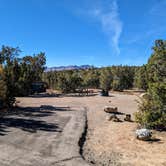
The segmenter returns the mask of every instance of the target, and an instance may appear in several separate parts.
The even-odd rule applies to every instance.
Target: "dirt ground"
[[[107,113],[103,112],[103,106],[109,105],[118,107],[119,112],[132,114],[137,111],[137,101],[139,100],[138,96],[141,94],[130,95],[126,94],[111,93],[111,97],[101,97],[97,96],[92,102],[91,98],[87,103],[89,103],[88,122],[89,128],[86,143],[84,147],[84,156],[87,160],[96,165],[103,166],[115,165],[134,166],[166,166],[166,132],[159,132],[153,131],[153,141],[147,142],[140,141],[135,138],[135,131],[138,127],[136,123],[132,122],[113,122],[106,120]],[[117,115],[122,119],[124,118],[124,115]],[[132,117],[133,121],[134,119],[133,115]]]
[[[103,97],[96,95],[87,97],[69,96],[58,96],[60,97],[52,96],[30,97],[17,99],[20,101],[19,105],[23,105],[25,107],[38,107],[42,105],[48,105],[54,108],[75,108],[87,108],[88,127],[87,138],[83,150],[84,158],[91,163],[101,166],[117,165],[136,166],[166,166],[166,132],[154,132],[155,141],[148,142],[144,142],[136,140],[135,135],[135,130],[137,126],[134,122],[113,122],[106,120],[107,114],[103,110],[103,106],[117,106],[120,113],[128,113],[132,114],[137,111],[137,104],[136,100],[138,100],[137,94],[133,95],[118,93],[111,93],[109,97]],[[38,132],[34,133],[35,135],[29,134],[28,136],[24,131],[25,127],[23,128],[8,125],[7,131],[9,130],[6,136],[4,132],[0,132],[5,135],[0,138],[0,163],[4,163],[4,166],[11,165],[8,162],[11,157],[14,162],[14,153],[18,153],[23,154],[24,157],[19,161],[23,163],[26,158],[31,157],[27,162],[32,161],[38,161],[37,165],[47,164],[50,162],[43,163],[43,157],[49,158],[52,166],[54,159],[52,157],[57,157],[57,146],[59,146],[61,133],[68,124],[71,114],[70,112],[62,111],[57,111],[54,116],[45,116],[39,117],[36,119],[46,121],[48,124],[53,125],[50,130],[58,130],[55,132],[48,131],[44,132],[37,128]],[[77,120],[77,125],[82,123],[81,119]],[[123,121],[124,115],[118,115]],[[29,116],[30,119],[37,118],[34,116]],[[25,130],[34,130],[29,127]],[[32,150],[37,147],[37,152]],[[29,148],[28,154],[25,149]],[[35,158],[39,156],[39,161]],[[32,151],[32,154],[29,156],[30,151]],[[19,137],[22,137],[21,143]],[[73,130],[77,131],[77,127]],[[12,145],[10,149],[8,145]],[[19,151],[22,147],[23,151]],[[48,157],[52,154],[51,158]],[[19,132],[21,128],[22,132]],[[5,165],[5,159],[7,164]],[[50,111],[46,109],[45,111]],[[55,124],[57,125],[55,129]]]

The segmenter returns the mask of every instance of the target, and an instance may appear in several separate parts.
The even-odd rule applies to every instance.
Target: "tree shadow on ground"
[[[8,112],[8,115],[15,115],[19,116],[32,117],[40,117],[53,116],[51,115],[56,114],[56,112],[61,111],[71,111],[70,108],[71,107],[55,107],[51,105],[42,105],[39,107],[17,107],[12,110],[13,111]]]
[[[125,115],[125,113],[121,112],[117,111],[119,112],[107,112],[105,113],[112,115],[110,114],[115,115]]]
[[[61,94],[53,93],[52,94],[46,93],[41,93],[37,94],[30,95],[27,97],[34,98],[51,98],[52,96],[52,98],[56,97],[60,97]]]
[[[89,97],[98,96],[98,94],[96,93],[91,94],[87,94],[83,93],[83,94],[74,93],[71,93],[67,94],[63,94],[59,96],[62,97],[81,97],[79,98],[84,97]]]
[[[53,94],[45,93],[37,93],[39,94],[35,94],[27,96],[29,98],[52,98],[59,97],[57,98],[70,97],[91,97],[99,95],[98,93],[87,93],[89,94],[85,93],[51,93]]]
[[[47,110],[56,111],[54,112],[59,111],[72,111],[70,107],[56,107],[49,105],[41,105],[41,107],[40,108],[44,110]]]
[[[10,128],[17,128],[22,130],[25,131],[34,133],[38,131],[57,132],[62,132],[58,124],[54,123],[49,123],[45,121],[40,119],[40,118],[54,115],[56,114],[56,111],[66,111],[70,108],[68,107],[54,107],[50,105],[42,105],[39,107],[19,107],[15,108],[7,114],[5,116],[1,116],[0,119],[0,136],[2,136],[6,135],[9,131]]]
[[[54,114],[55,113],[48,109],[46,110],[45,108],[45,110],[40,107],[18,107],[14,108],[10,113],[9,111],[8,115],[16,115],[20,117],[43,117],[50,116]]]
[[[162,140],[158,138],[157,138],[152,138],[148,141],[153,142],[158,142]]]
[[[119,112],[115,112],[114,114],[119,115],[125,115],[125,113],[121,112],[117,111]]]
[[[38,131],[38,130],[50,132],[61,132],[61,131],[58,126],[57,124],[52,123],[48,123],[44,121],[31,119],[27,119],[12,117],[2,117],[4,118],[0,118],[0,126],[4,127],[2,128],[4,129],[0,130],[2,135],[4,134],[5,135],[4,131],[5,127],[6,129],[11,127],[18,128],[25,131],[29,132],[33,132],[33,133]]]
[[[164,143],[161,139],[157,138],[152,138],[154,137],[150,138],[147,142],[149,142],[151,144],[155,143],[159,144],[163,144]]]

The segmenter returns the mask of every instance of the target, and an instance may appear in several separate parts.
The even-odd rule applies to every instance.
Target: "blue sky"
[[[103,66],[123,64],[124,65],[141,65],[146,63],[151,53],[151,49],[155,39],[165,39],[166,31],[166,0],[0,0],[0,18],[1,22],[0,31],[0,45],[19,46],[22,51],[22,55],[27,55],[44,51],[47,56],[47,66],[74,65],[90,64],[96,66]]]

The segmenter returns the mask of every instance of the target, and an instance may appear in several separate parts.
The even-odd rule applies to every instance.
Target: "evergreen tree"
[[[12,107],[12,106],[15,101],[15,74],[13,68],[14,70],[14,65],[17,60],[17,57],[20,51],[19,48],[14,48],[6,46],[2,46],[2,48],[0,52],[1,65],[3,68],[4,78],[3,80],[6,86],[5,102],[8,108]]]
[[[153,48],[153,53],[149,60],[147,65],[148,77],[148,90],[147,94],[143,99],[140,105],[140,110],[136,115],[136,120],[143,125],[152,128],[159,128],[161,129],[166,128],[166,41],[158,40],[157,40],[154,47]]]
[[[140,67],[135,74],[134,81],[134,85],[135,87],[140,89],[147,90],[148,86],[148,78],[147,71],[147,67],[148,66],[144,65]]]
[[[101,70],[100,81],[100,87],[103,91],[103,95],[108,96],[108,92],[111,88],[111,86],[113,78],[112,72],[110,68],[105,68]]]

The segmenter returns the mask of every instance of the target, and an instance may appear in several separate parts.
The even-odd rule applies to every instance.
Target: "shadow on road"
[[[61,132],[61,131],[58,127],[58,125],[51,123],[47,123],[44,121],[39,120],[27,119],[11,117],[5,117],[0,119],[0,126],[2,127],[1,131],[3,131],[0,135],[5,135],[4,130],[5,129],[9,128],[10,127],[18,128],[25,131],[30,132],[37,132],[37,130],[39,130],[51,132]]]
[[[6,135],[9,131],[10,128],[17,128],[25,131],[34,133],[38,131],[57,132],[62,132],[62,131],[56,123],[49,123],[42,119],[40,118],[51,116],[56,114],[56,111],[68,111],[69,109],[69,107],[54,107],[50,105],[42,105],[39,107],[18,107],[12,110],[11,112],[4,116],[0,117],[0,136],[2,136]]]
[[[54,112],[59,111],[73,111],[69,108],[71,107],[56,107],[49,105],[41,105],[40,109],[41,108],[43,110],[47,110],[56,111]]]

